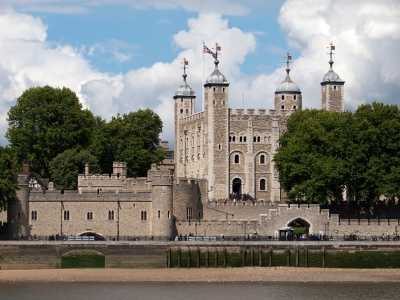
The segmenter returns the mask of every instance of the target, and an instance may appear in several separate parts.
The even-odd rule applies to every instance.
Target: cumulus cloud
[[[300,56],[294,63],[294,76],[303,89],[306,106],[319,107],[319,90],[315,87],[321,76],[327,69],[327,58],[325,49],[329,42],[333,41],[337,47],[334,69],[346,82],[345,89],[346,107],[353,108],[363,102],[374,100],[380,100],[391,103],[399,103],[400,81],[400,69],[398,68],[397,57],[400,50],[400,2],[387,0],[375,1],[371,0],[359,1],[336,0],[338,1],[287,0],[281,9],[279,21],[288,38],[289,44],[300,51]]]

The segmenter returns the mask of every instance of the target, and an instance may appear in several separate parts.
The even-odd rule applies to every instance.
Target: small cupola
[[[302,98],[301,91],[297,84],[291,79],[290,74],[291,69],[290,68],[290,64],[292,57],[290,53],[287,53],[286,60],[286,76],[284,80],[280,84],[275,91],[275,111],[281,111],[287,112],[299,110],[302,108]]]
[[[204,85],[204,86],[221,85],[229,85],[229,83],[226,78],[220,71],[218,67],[219,64],[218,55],[221,50],[221,48],[217,43],[214,51],[208,48],[204,43],[203,47],[203,51],[204,53],[212,55],[214,59],[214,63],[215,67],[213,72],[208,76]]]
[[[195,97],[195,93],[194,91],[187,82],[187,69],[189,62],[184,57],[183,61],[183,65],[184,65],[183,69],[183,73],[182,78],[183,78],[183,82],[180,86],[175,93],[175,94],[174,98],[178,98],[191,97],[189,98]]]

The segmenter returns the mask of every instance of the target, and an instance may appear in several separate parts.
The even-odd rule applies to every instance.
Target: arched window
[[[247,139],[245,135],[243,138],[244,143],[245,141],[246,143],[246,139]]]
[[[239,141],[242,142],[243,140],[242,136],[240,136]]]
[[[236,139],[234,135],[232,139],[233,139],[233,141],[234,143]]]
[[[285,98],[284,94],[283,96],[282,94],[281,99],[284,100]]]
[[[260,156],[260,164],[265,164],[265,156],[266,155],[262,154]]]
[[[235,164],[239,164],[240,162],[240,155],[239,154],[235,154],[234,157],[234,162]]]
[[[264,179],[260,179],[260,182],[259,187],[260,191],[265,191],[266,189],[266,180]]]
[[[232,136],[229,136],[229,142],[232,142]]]
[[[260,136],[257,137],[257,142],[260,142],[261,140]]]

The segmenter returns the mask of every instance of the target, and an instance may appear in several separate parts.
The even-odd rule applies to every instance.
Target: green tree
[[[164,154],[159,144],[159,138],[162,128],[162,122],[158,115],[149,109],[145,109],[118,116],[112,118],[110,122],[104,125],[104,129],[99,131],[95,139],[97,145],[102,144],[102,147],[96,147],[100,153],[99,157],[104,171],[111,172],[113,161],[122,161],[127,163],[128,171],[128,176],[145,176],[152,163],[156,163],[162,160]]]
[[[75,93],[66,88],[60,89],[47,86],[28,89],[19,97],[15,106],[11,108],[8,114],[8,119],[9,127],[7,133],[7,137],[10,142],[10,147],[16,152],[19,162],[28,161],[31,163],[31,169],[43,177],[49,177],[49,165],[51,160],[64,151],[78,146],[85,147],[91,143],[92,131],[95,125],[95,121],[93,116],[90,111],[83,109]]]
[[[375,102],[376,103],[361,105],[353,115],[352,137],[354,146],[350,159],[350,164],[354,170],[352,175],[354,176],[353,182],[349,183],[350,191],[354,201],[364,201],[370,205],[379,200],[381,194],[393,199],[400,196],[400,178],[399,174],[400,166],[400,111],[398,106],[394,105],[387,105]]]
[[[16,195],[17,186],[16,177],[16,172],[17,168],[16,159],[14,153],[7,148],[0,147],[0,211],[6,209],[8,201],[15,199]]]
[[[93,155],[87,150],[73,149],[69,149],[58,155],[50,162],[50,171],[51,177],[54,182],[55,186],[59,189],[63,190],[68,189],[77,189],[77,183],[78,175],[83,173],[86,162],[89,164],[90,168],[93,172],[98,172],[99,168],[97,158]]]
[[[274,158],[278,169],[281,183],[283,187],[287,192],[290,200],[296,202],[326,203],[329,200],[341,200],[345,185],[345,181],[349,174],[347,157],[348,153],[348,138],[349,132],[347,128],[351,121],[351,114],[347,113],[337,113],[314,110],[304,110],[294,114],[288,119],[287,126],[287,130],[282,136],[280,140],[280,148]]]

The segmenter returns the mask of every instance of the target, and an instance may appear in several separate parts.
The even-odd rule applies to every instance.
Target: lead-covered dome
[[[343,82],[343,81],[336,72],[334,72],[332,68],[324,75],[322,82]]]
[[[275,93],[301,93],[301,91],[297,84],[292,81],[289,75],[288,74],[283,82],[281,82],[281,83],[276,90]]]
[[[206,84],[227,84],[228,82],[225,76],[220,72],[218,68],[214,68],[216,69],[210,74],[206,80]]]
[[[178,97],[194,97],[195,95],[195,93],[191,87],[185,82],[179,87],[175,93],[175,96]]]

